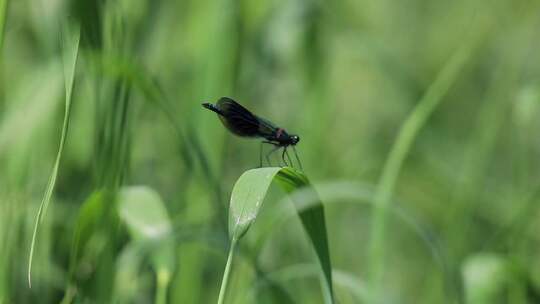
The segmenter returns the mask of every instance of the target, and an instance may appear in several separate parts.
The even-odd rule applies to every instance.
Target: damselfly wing
[[[219,118],[227,129],[238,136],[247,137],[262,137],[271,136],[277,128],[270,123],[261,119],[239,104],[230,98],[221,97],[215,105],[208,103],[203,104],[204,107],[217,113]]]

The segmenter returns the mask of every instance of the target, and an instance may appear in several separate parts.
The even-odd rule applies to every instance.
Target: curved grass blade
[[[334,270],[332,272],[336,287],[341,287],[341,289],[350,293],[356,301],[355,303],[364,303],[368,301],[368,295],[369,295],[367,282],[351,273],[343,270]],[[291,265],[271,272],[267,274],[269,280],[276,282],[285,282],[295,280],[304,280],[310,277],[317,276],[318,270],[311,264],[297,264],[295,265]],[[256,282],[254,287],[254,291],[249,296],[252,302],[257,302],[255,300],[260,289],[267,287]]]
[[[237,243],[248,230],[255,220],[268,189],[273,181],[277,182],[285,192],[290,193],[298,189],[311,189],[314,193],[306,176],[302,173],[291,168],[273,168],[260,168],[247,171],[238,179],[232,191],[229,215],[229,233],[231,240],[231,244],[218,300],[219,304],[223,304],[229,278],[234,251]],[[334,303],[330,257],[329,252],[323,205],[320,203],[299,212],[300,219],[315,250],[321,269],[320,273],[325,303]]]
[[[248,294],[250,300],[246,300],[245,303],[259,303],[268,304],[273,303],[290,304],[294,304],[296,303],[288,291],[282,286],[277,282],[266,277],[262,278],[263,279],[258,279],[255,285],[251,294]]]
[[[373,301],[378,296],[383,272],[384,260],[384,245],[387,211],[391,201],[392,195],[400,170],[417,135],[444,97],[456,79],[470,57],[475,47],[476,40],[471,40],[466,43],[456,51],[447,63],[408,117],[402,126],[385,163],[381,177],[378,183],[374,199],[375,205],[371,222],[371,231],[369,248],[370,270],[370,284],[372,285]]]
[[[166,297],[168,286],[174,270],[175,254],[173,244],[169,238],[172,233],[172,225],[166,209],[158,193],[148,187],[142,186],[123,187],[118,194],[118,212],[121,219],[125,222],[130,233],[135,241],[151,244],[152,250],[150,252],[152,264],[156,272],[157,280],[157,289],[155,303],[166,303]]]
[[[66,33],[62,44],[65,84],[65,108],[63,125],[59,147],[54,165],[43,197],[36,215],[32,238],[30,248],[28,264],[28,282],[30,288],[31,286],[31,277],[32,263],[38,229],[46,213],[56,181],[59,166],[68,132],[71,107],[72,92],[78,55],[80,35],[80,30],[78,26],[73,26],[73,28],[66,28]]]
[[[405,228],[413,233],[424,245],[431,256],[433,261],[442,273],[444,279],[446,298],[445,303],[457,303],[460,296],[460,289],[455,283],[450,271],[450,267],[444,251],[437,236],[424,224],[423,224],[402,206],[406,205],[410,205],[394,198],[389,206],[388,214],[393,216]],[[317,185],[317,192],[300,190],[293,193],[291,198],[295,203],[297,213],[301,210],[311,208],[311,206],[319,204],[322,198],[324,205],[340,203],[351,204],[365,204],[375,209],[375,204],[373,199],[375,191],[370,185],[366,184],[350,182],[331,182]],[[275,204],[280,207],[272,213],[269,227],[279,226],[289,218],[296,215],[281,203]],[[366,303],[372,298],[367,297],[370,290],[365,288]],[[334,282],[338,283],[336,277]]]

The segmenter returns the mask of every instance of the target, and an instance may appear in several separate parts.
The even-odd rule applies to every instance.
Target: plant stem
[[[167,291],[170,280],[171,275],[167,269],[162,269],[157,272],[157,283],[156,298],[155,303],[158,304],[163,304],[167,303]]]
[[[221,286],[218,299],[218,304],[222,304],[224,303],[225,295],[230,275],[231,266],[235,249],[236,244],[236,240],[234,238],[231,243],[231,247],[230,247],[226,265],[224,273],[222,280]]]

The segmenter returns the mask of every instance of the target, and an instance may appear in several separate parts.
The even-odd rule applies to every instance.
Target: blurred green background
[[[301,137],[298,148],[306,173],[325,200],[328,233],[338,303],[366,303],[370,268],[369,241],[373,225],[372,201],[385,164],[403,125],[420,101],[433,99],[434,110],[415,135],[395,183],[384,241],[384,271],[378,303],[540,303],[540,119],[540,2],[532,0],[383,1],[349,0],[236,1],[144,0],[0,0],[0,23],[3,28],[0,80],[0,303],[216,303],[228,249],[227,220],[228,201],[234,181],[246,170],[259,165],[259,142],[233,137],[201,103],[228,96]],[[267,199],[260,219],[247,236],[234,263],[227,303],[323,303],[314,267],[315,259],[297,218],[291,216],[277,225],[268,220],[284,193],[274,188]],[[172,233],[165,251],[138,240],[117,216],[115,194],[129,185],[144,185],[160,196]],[[74,32],[79,24],[81,31],[68,134],[51,203],[38,232],[30,290],[27,281],[28,256],[35,218],[57,155],[65,106],[63,55],[66,30]],[[171,252],[165,273],[170,282],[167,289],[160,289],[154,261],[155,252]],[[358,197],[343,194],[359,190]],[[140,210],[143,216],[157,210]]]

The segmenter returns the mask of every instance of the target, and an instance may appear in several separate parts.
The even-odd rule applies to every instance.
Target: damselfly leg
[[[282,153],[282,160],[285,165],[286,166],[290,166],[287,162],[285,158],[286,153],[287,149],[288,148],[284,147]]]
[[[267,162],[269,166],[272,166],[272,164],[270,160],[270,155],[274,153],[276,151],[282,147],[279,146],[275,146],[271,151],[267,153],[265,157],[266,157]]]
[[[302,164],[296,150],[295,146],[292,146],[294,154],[295,154],[295,157],[298,163],[300,170],[304,171],[303,170]]]
[[[260,151],[259,155],[260,161],[259,168],[262,168],[263,164],[263,147],[265,143],[268,143],[264,141],[262,141],[260,147]]]
[[[265,158],[268,166],[272,166],[272,163],[269,157],[278,150],[282,148],[281,158],[279,162],[281,166],[285,167],[289,166],[294,168],[295,166],[293,161],[290,155],[287,150],[288,146],[282,146],[270,141],[262,141],[260,147],[260,154],[259,161],[260,159],[259,167],[263,167],[263,157],[264,147],[263,149],[264,144],[268,144],[274,147],[272,150],[265,154]],[[302,165],[296,150],[294,146],[292,146],[295,157],[300,170],[303,170]]]
[[[285,154],[290,165],[290,166],[294,168],[294,164],[288,152],[287,148],[285,148]]]
[[[263,167],[263,156],[264,148],[263,150],[264,144],[268,144],[273,146],[274,148],[269,152],[265,154],[265,158],[268,166],[271,166],[271,161],[270,163],[269,157],[272,153],[276,151],[278,147],[272,142],[268,141],[262,141],[260,147],[260,162],[259,167]]]

